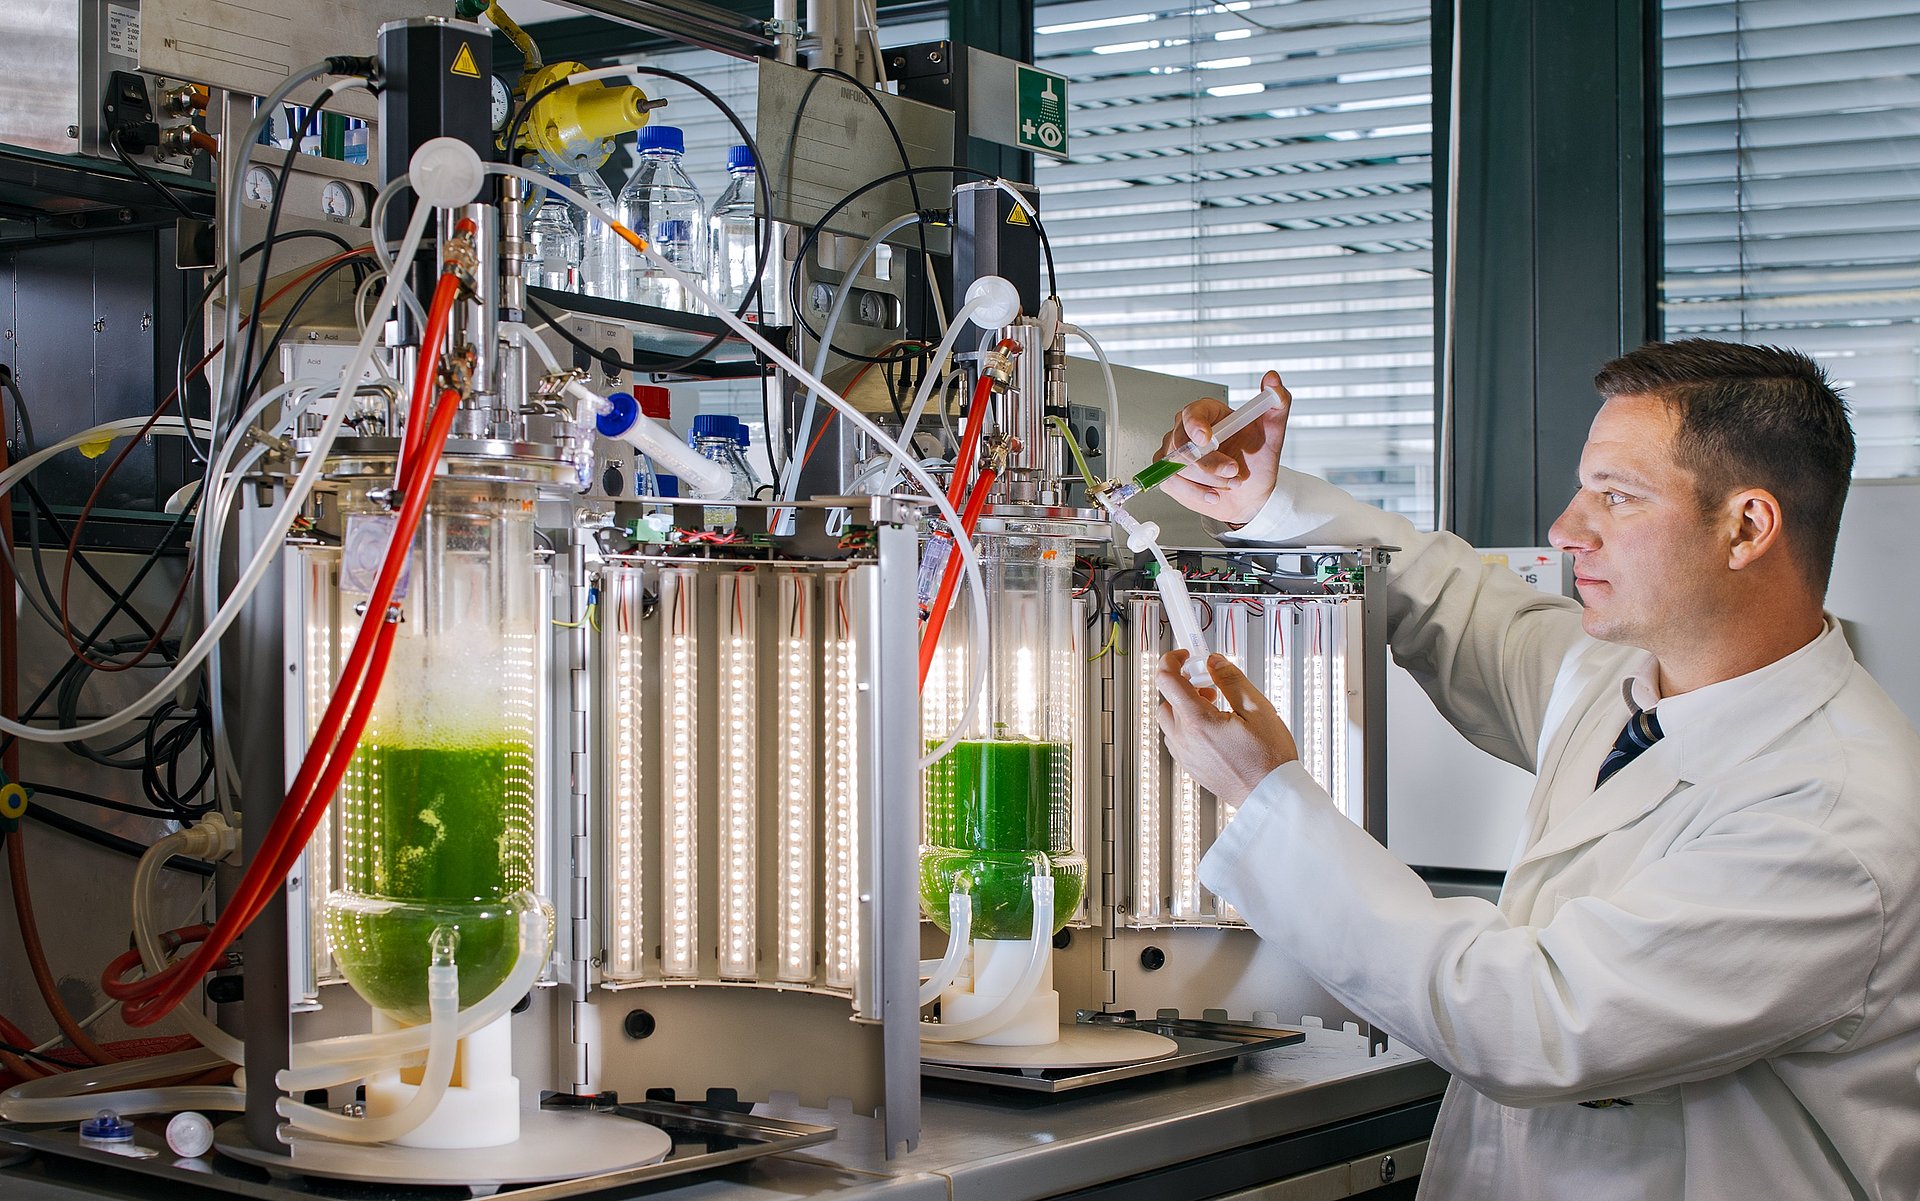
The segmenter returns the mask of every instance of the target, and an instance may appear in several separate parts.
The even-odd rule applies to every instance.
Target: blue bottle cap
[[[620,392],[609,395],[610,409],[596,417],[596,427],[601,435],[613,438],[619,438],[634,425],[640,410],[636,399],[628,393]]]
[[[744,427],[737,417],[724,414],[702,414],[694,417],[689,437],[690,445],[701,438],[726,438],[739,442],[745,435]]]
[[[635,152],[643,154],[650,151],[666,151],[677,154],[684,154],[685,149],[684,134],[680,128],[666,125],[649,124],[640,129]]]
[[[744,450],[750,448],[750,430],[746,425],[741,421],[737,436],[738,445]]]
[[[656,473],[656,495],[662,498],[677,498],[679,494],[679,477],[670,474]]]
[[[730,172],[743,169],[758,169],[752,151],[748,146],[737,145],[729,148],[727,156],[727,167]]]

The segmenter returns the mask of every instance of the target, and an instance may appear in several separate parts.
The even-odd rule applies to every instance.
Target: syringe
[[[1255,398],[1232,412],[1211,430],[1211,437],[1206,440],[1190,440],[1137,473],[1130,483],[1116,485],[1110,492],[1112,503],[1119,503],[1153,488],[1214,451],[1229,438],[1253,422],[1281,401],[1281,394],[1271,389],[1263,389]]]

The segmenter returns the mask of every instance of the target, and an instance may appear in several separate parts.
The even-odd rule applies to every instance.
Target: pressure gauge
[[[491,128],[496,133],[503,133],[507,126],[511,110],[511,97],[506,84],[497,77],[490,77],[491,87]]]
[[[248,169],[242,181],[242,198],[244,203],[250,206],[265,209],[273,203],[276,189],[274,176],[270,170],[263,166],[253,166]]]
[[[321,196],[321,207],[323,215],[330,221],[342,224],[357,224],[359,206],[354,187],[345,182],[336,180],[326,183]]]

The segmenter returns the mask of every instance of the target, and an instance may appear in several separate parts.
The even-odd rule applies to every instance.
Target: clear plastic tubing
[[[366,730],[340,787],[342,886],[327,900],[327,927],[336,960],[350,984],[369,1003],[404,1024],[426,1021],[430,935],[443,925],[456,933],[462,1002],[470,1007],[498,987],[519,957],[521,915],[548,909],[532,889],[534,873],[536,694],[535,661],[540,629],[534,586],[533,486],[519,482],[437,479],[416,535],[392,658]],[[373,570],[356,570],[356,560],[384,552],[392,513],[363,489],[342,496],[345,527],[340,612],[352,615],[372,585]]]
[[[1037,862],[1048,863],[1057,902],[1049,938],[1076,911],[1085,886],[1086,859],[1073,844],[1072,747],[1080,669],[1073,626],[1078,619],[1072,602],[1073,542],[1044,525],[1009,524],[1008,532],[977,535],[990,605],[984,616],[958,607],[947,618],[923,701],[924,719],[935,728],[950,720],[957,705],[948,691],[966,675],[962,667],[974,640],[970,625],[985,620],[992,656],[985,699],[952,752],[925,772],[920,884],[923,913],[947,928],[951,893],[970,894],[972,937],[996,940],[1025,940],[1033,923],[1031,882]]]

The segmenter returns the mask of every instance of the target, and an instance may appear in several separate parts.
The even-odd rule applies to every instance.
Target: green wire
[[[1090,494],[1098,487],[1098,483],[1092,473],[1085,458],[1081,447],[1073,435],[1067,421],[1057,416],[1052,416],[1045,419],[1065,441],[1081,476]]]

